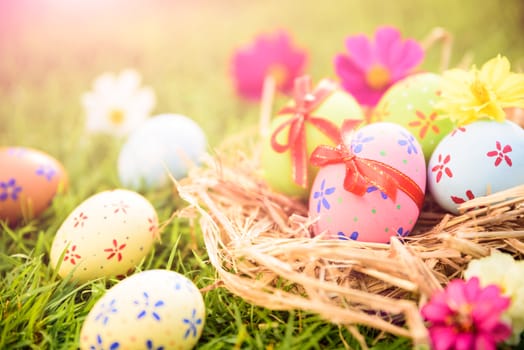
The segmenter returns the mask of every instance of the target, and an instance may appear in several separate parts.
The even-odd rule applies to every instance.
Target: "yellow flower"
[[[510,298],[511,303],[504,316],[511,321],[513,331],[512,342],[520,340],[520,334],[524,329],[524,261],[515,261],[511,255],[502,253],[495,250],[490,256],[484,258],[473,260],[469,263],[467,268],[464,273],[464,277],[466,280],[472,277],[478,277],[482,287],[492,284],[498,285],[501,290],[502,294]]]
[[[444,71],[441,95],[441,101],[437,104],[437,108],[442,109],[443,113],[459,125],[467,124],[482,118],[493,119],[502,122],[505,118],[504,108],[515,107],[524,108],[524,74],[510,72],[510,63],[507,58],[499,55],[484,64],[479,71],[475,65],[469,71],[458,69]]]

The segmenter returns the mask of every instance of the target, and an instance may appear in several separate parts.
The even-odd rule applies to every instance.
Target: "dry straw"
[[[203,167],[194,170],[186,180],[176,184],[179,195],[190,204],[180,212],[179,216],[198,216],[210,262],[217,269],[218,281],[211,287],[222,286],[251,303],[275,310],[301,310],[316,313],[331,322],[347,328],[360,342],[363,349],[367,345],[355,326],[364,325],[395,335],[412,338],[414,346],[428,345],[428,333],[419,311],[434,291],[439,290],[454,278],[460,278],[470,260],[489,255],[494,248],[506,252],[520,259],[524,254],[524,185],[464,203],[461,207],[463,214],[456,216],[442,212],[428,195],[416,226],[409,237],[392,237],[389,244],[367,243],[352,241],[327,240],[320,237],[310,238],[311,223],[304,203],[271,191],[260,178],[258,159],[260,134],[250,131],[229,139]],[[265,124],[268,118],[263,115],[261,124]],[[268,130],[265,125],[261,125],[260,131]]]
[[[365,243],[356,241],[324,240],[320,237],[311,238],[306,206],[301,202],[273,192],[259,179],[256,160],[243,152],[219,151],[206,167],[194,171],[189,178],[177,185],[179,193],[190,205],[180,212],[180,216],[194,216],[197,210],[210,262],[218,272],[219,284],[251,303],[276,310],[298,309],[317,313],[330,322],[349,327],[354,333],[356,324],[366,325],[393,334],[412,338],[415,345],[427,344],[427,331],[419,312],[420,307],[430,295],[454,278],[460,278],[470,259],[488,256],[493,248],[507,252],[518,258],[524,256],[524,185],[464,203],[461,210],[467,210],[463,215],[455,216],[439,211],[431,199],[427,197],[424,209],[412,234],[403,238],[392,237],[390,244]],[[229,143],[227,149],[247,149],[245,144]]]

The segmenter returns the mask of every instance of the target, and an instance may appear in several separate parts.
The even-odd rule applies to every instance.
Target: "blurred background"
[[[309,50],[308,71],[315,80],[325,77],[335,77],[332,60],[335,54],[344,50],[344,37],[358,33],[372,35],[377,26],[387,24],[397,26],[405,36],[421,40],[435,27],[441,27],[453,34],[451,65],[458,64],[466,54],[477,65],[499,53],[508,56],[516,71],[524,68],[524,0],[460,0],[399,0],[395,1],[361,0],[300,1],[258,0],[0,0],[0,144],[14,144],[37,147],[58,154],[75,143],[83,128],[84,117],[80,102],[80,94],[91,89],[94,78],[106,71],[119,72],[125,68],[134,68],[142,74],[143,84],[153,87],[158,98],[154,114],[169,112],[185,114],[198,122],[207,134],[211,145],[216,145],[225,137],[255,123],[258,117],[258,104],[243,101],[235,95],[230,77],[230,58],[236,48],[251,41],[255,35],[283,29],[290,31],[296,46]],[[436,45],[429,52],[422,68],[436,71],[440,58],[440,46]]]

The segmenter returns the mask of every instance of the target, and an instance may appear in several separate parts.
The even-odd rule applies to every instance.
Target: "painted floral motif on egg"
[[[163,270],[148,270],[126,278],[111,288],[97,302],[87,316],[82,327],[80,338],[80,349],[170,349],[185,350],[193,348],[196,344],[202,333],[205,320],[205,306],[199,290],[189,279],[182,275],[173,271]]]
[[[412,229],[416,222],[424,196],[426,173],[424,155],[418,142],[406,129],[399,125],[391,123],[373,123],[354,132],[349,143],[346,139],[347,154],[341,154],[341,161],[322,166],[319,171],[312,188],[309,205],[310,216],[317,220],[313,227],[315,236],[321,234],[328,238],[374,242],[388,242],[391,236],[406,236]],[[356,194],[347,190],[345,184],[349,172],[360,179],[366,171],[365,168],[372,170],[377,179],[387,176],[395,178],[396,190],[391,192],[396,198],[392,198],[388,192],[375,185],[373,179],[362,188],[362,194]],[[357,175],[352,171],[356,168],[363,172]],[[381,171],[388,174],[380,174]]]
[[[51,265],[59,269],[58,274],[64,278],[70,274],[72,279],[82,282],[105,276],[115,276],[124,274],[138,265],[143,258],[148,254],[154,242],[158,237],[158,221],[156,211],[146,199],[136,192],[120,189],[99,193],[89,198],[79,205],[66,219],[59,229],[54,239],[51,250]]]
[[[428,186],[429,190],[439,205],[446,210],[458,214],[458,206],[467,201],[486,194],[501,191],[524,183],[524,130],[511,121],[498,122],[494,121],[479,121],[459,127],[453,131],[441,141],[435,150],[428,164]]]
[[[406,128],[417,140],[420,144],[425,155],[426,160],[428,160],[439,141],[452,130],[453,124],[449,118],[442,116],[436,106],[440,98],[442,77],[433,73],[420,73],[408,77],[398,82],[389,88],[387,92],[383,95],[372,115],[372,121],[379,121],[396,123]]]

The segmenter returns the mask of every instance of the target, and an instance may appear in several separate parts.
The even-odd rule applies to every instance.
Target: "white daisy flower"
[[[86,128],[89,133],[106,133],[121,136],[125,136],[134,129],[142,122],[150,116],[155,104],[155,96],[153,90],[148,87],[140,87],[141,77],[136,71],[130,69],[122,71],[118,76],[112,73],[106,73],[98,77],[94,82],[92,91],[85,93],[82,97],[82,103],[84,107],[86,115]]]
[[[490,256],[479,259],[472,260],[465,271],[464,276],[466,280],[472,277],[478,277],[482,286],[486,286],[491,284],[495,284],[499,286],[503,295],[508,296],[511,300],[510,307],[506,311],[504,316],[511,321],[513,331],[513,335],[510,343],[518,342],[520,338],[520,334],[524,329],[524,261],[516,261],[511,255],[495,251]]]

